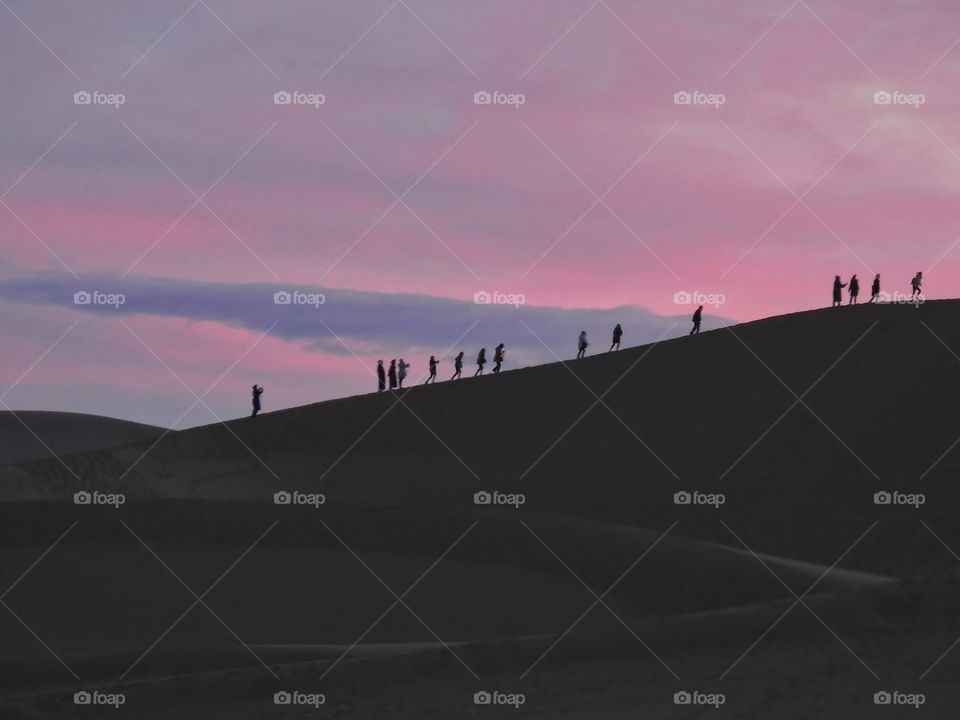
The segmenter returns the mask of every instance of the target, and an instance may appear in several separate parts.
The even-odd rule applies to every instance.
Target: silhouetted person
[[[871,293],[871,298],[869,302],[872,303],[879,301],[880,289],[880,274],[876,274],[872,284]]]
[[[577,359],[585,357],[585,353],[587,348],[589,344],[587,337],[586,331],[581,331],[578,340],[578,348]]]
[[[475,372],[475,376],[482,375],[485,363],[486,363],[485,348],[483,348],[479,351],[476,362],[478,367],[477,371]]]
[[[398,365],[398,372],[399,388],[403,389],[403,382],[407,374],[407,370],[411,365],[407,363],[401,358]]]
[[[429,360],[429,376],[424,385],[432,382],[436,383],[437,368],[438,362],[433,355]]]
[[[460,378],[463,365],[463,357],[464,353],[461,351],[456,357],[454,361],[455,371],[451,379],[452,380]]]
[[[252,413],[251,417],[257,416],[261,409],[260,397],[264,392],[263,388],[255,384],[252,387]]]
[[[377,368],[378,386],[378,391],[383,392],[386,387],[386,378],[385,371],[383,365],[383,359],[378,360]]]
[[[859,281],[857,275],[855,273],[849,281],[849,299],[848,304],[857,304],[857,300],[859,292]]]
[[[921,294],[922,290],[922,272],[918,271],[914,277],[911,281],[912,289],[912,298],[916,298]]]
[[[692,317],[693,327],[688,335],[699,334],[700,330],[702,315],[702,311],[703,307],[701,304],[694,313]]]
[[[608,352],[613,350],[615,347],[618,351],[620,349],[620,345],[622,334],[622,329],[620,324],[617,324],[613,330],[612,343]]]
[[[397,389],[397,376],[396,359],[392,359],[388,371],[389,385],[391,391]]]
[[[833,302],[832,307],[836,307],[842,305],[842,289],[847,285],[842,283],[838,274],[835,278],[833,285]]]
[[[504,359],[504,344],[502,343],[495,348],[494,357],[494,367],[492,371],[494,374],[498,374],[501,368],[502,363]]]

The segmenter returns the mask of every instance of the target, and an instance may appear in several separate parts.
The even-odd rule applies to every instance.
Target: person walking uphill
[[[436,382],[437,368],[438,362],[433,355],[429,360],[429,376],[424,384],[434,383]]]
[[[585,357],[585,353],[589,343],[587,339],[587,335],[585,330],[580,333],[578,340],[578,348],[577,359]]]
[[[832,307],[839,307],[842,303],[842,289],[847,285],[842,283],[839,274],[835,278],[833,285],[833,302]]]
[[[857,300],[859,292],[859,281],[857,275],[854,273],[849,282],[849,291],[848,289],[849,297],[848,304],[857,304]]]
[[[869,302],[872,303],[879,301],[880,291],[880,274],[876,274],[872,284],[871,293],[871,298]]]
[[[463,356],[464,354],[462,350],[456,357],[454,361],[455,372],[451,378],[451,380],[460,378],[463,365]]]
[[[390,390],[394,390],[397,389],[397,376],[396,359],[392,359],[388,370],[389,386]]]
[[[475,376],[482,375],[485,363],[486,363],[485,348],[481,348],[478,354],[477,358],[476,363],[478,367],[477,371],[475,372]]]
[[[699,334],[700,330],[702,315],[703,306],[701,304],[694,313],[692,317],[693,327],[688,335]]]
[[[260,397],[264,392],[263,388],[255,384],[252,387],[252,412],[251,417],[257,416],[261,409]]]
[[[922,279],[923,281],[922,272],[918,271],[914,277],[911,281],[912,289],[912,299],[917,297],[921,294],[922,290]]]
[[[399,388],[402,389],[403,387],[403,382],[406,377],[407,373],[407,368],[411,367],[411,365],[407,363],[401,358],[398,365],[398,372]]]
[[[620,345],[621,339],[623,332],[620,324],[618,323],[613,330],[612,343],[608,352],[614,350],[615,347],[618,351],[620,349]]]
[[[502,363],[504,359],[504,344],[502,343],[495,348],[494,357],[494,367],[492,371],[494,374],[498,374],[500,371]]]
[[[386,378],[385,371],[383,365],[383,359],[378,360],[377,368],[378,386],[378,391],[381,392],[385,390],[386,386]]]

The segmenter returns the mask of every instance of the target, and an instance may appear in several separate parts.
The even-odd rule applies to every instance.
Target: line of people
[[[842,288],[848,288],[848,305],[858,304],[859,282],[858,276],[854,274],[847,283],[843,283],[840,276],[836,274],[833,286],[832,307],[842,306]],[[918,271],[911,280],[912,293],[911,300],[919,298],[922,292],[923,273]],[[880,273],[876,274],[871,287],[871,296],[869,303],[879,302],[881,290],[881,278]]]

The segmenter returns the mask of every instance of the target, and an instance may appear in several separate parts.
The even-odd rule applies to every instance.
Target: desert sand
[[[0,474],[0,593],[1,717],[418,718],[861,718],[917,716],[912,705],[875,706],[875,692],[922,693],[925,717],[954,718],[957,699],[960,580],[957,473],[960,463],[960,300],[808,311],[601,355],[409,390],[334,400],[177,432],[85,417],[22,416],[59,458],[44,457],[20,440],[4,444]],[[123,694],[122,707],[74,705],[75,691]],[[323,695],[323,705],[274,704],[275,692]],[[680,691],[722,694],[723,705],[674,703]],[[124,499],[116,505],[74,505],[77,491]],[[475,493],[487,491],[523,504],[475,504]],[[887,491],[923,504],[876,504],[874,494]],[[687,491],[723,504],[676,504],[675,493]],[[275,504],[275,493],[296,491],[307,504]],[[492,704],[475,704],[475,692],[499,692]]]

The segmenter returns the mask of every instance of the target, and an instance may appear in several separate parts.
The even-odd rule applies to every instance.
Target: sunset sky
[[[705,327],[829,305],[832,276],[858,274],[865,288],[881,272],[885,290],[909,292],[910,276],[922,269],[928,298],[954,297],[960,282],[960,5],[945,0],[912,2],[835,0],[637,3],[626,0],[358,0],[142,2],[0,0],[0,399],[9,408],[84,411],[179,428],[248,414],[250,385],[262,384],[265,411],[372,390],[376,359],[407,358],[416,379],[430,354],[441,356],[440,379],[452,373],[452,355],[507,342],[507,368],[573,357],[579,330],[587,329],[595,352],[607,349],[612,324],[623,323],[626,346],[686,334],[694,305],[675,302],[677,292],[708,294]],[[322,306],[274,304],[275,292],[323,293]],[[124,295],[123,305],[76,305],[73,295],[81,291]],[[521,94],[522,104],[475,104],[476,92]],[[474,303],[481,292],[520,296],[520,307]],[[275,104],[274,94],[285,90],[307,104]],[[77,105],[74,94],[87,92],[95,101]],[[695,93],[692,103],[677,102],[677,93]]]

